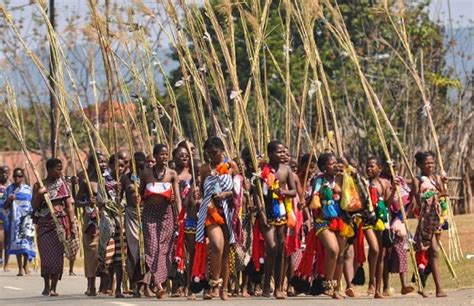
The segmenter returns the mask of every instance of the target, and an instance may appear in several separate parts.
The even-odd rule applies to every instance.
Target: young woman
[[[421,259],[427,262],[432,272],[436,288],[436,297],[446,297],[447,295],[441,287],[439,265],[438,261],[439,255],[439,241],[444,220],[447,213],[447,205],[446,200],[447,192],[444,187],[444,183],[445,178],[435,173],[435,154],[430,150],[425,152],[417,152],[415,156],[416,164],[422,174],[414,181],[412,186],[419,211],[419,220],[414,237],[415,243],[415,250],[417,253],[417,260]]]
[[[392,187],[391,182],[384,178],[380,177],[382,166],[380,160],[374,157],[369,157],[366,164],[366,171],[369,181],[369,195],[370,199],[366,214],[368,216],[364,222],[364,232],[369,248],[368,260],[369,262],[369,285],[368,294],[374,294],[374,298],[384,298],[381,291],[382,287],[384,255],[385,250],[382,244],[382,233],[387,227],[389,220],[387,204],[392,202],[395,189]]]
[[[126,168],[127,161],[120,158],[117,160],[116,154],[112,154],[109,159],[108,164],[109,170],[105,172],[103,181],[104,186],[98,189],[97,198],[97,203],[101,214],[99,222],[100,233],[99,242],[99,251],[100,263],[99,270],[108,274],[104,277],[101,276],[101,282],[99,290],[102,293],[108,293],[112,295],[114,292],[116,298],[123,298],[122,288],[123,274],[122,255],[125,250],[126,239],[124,233],[124,229],[122,225],[122,217],[119,212],[124,206],[119,197],[120,193],[120,179]],[[113,279],[115,275],[115,293],[113,287]],[[124,247],[121,246],[123,241]],[[110,248],[111,244],[114,247]]]
[[[45,187],[40,188],[38,183],[34,184],[32,203],[33,209],[35,210],[34,219],[37,226],[37,237],[38,247],[41,259],[41,275],[44,279],[44,289],[41,295],[57,296],[57,284],[62,275],[64,266],[64,244],[59,240],[57,229],[50,212],[44,199],[44,194],[47,192],[54,208],[54,213],[62,230],[66,233],[77,235],[76,228],[72,225],[75,220],[72,197],[66,182],[62,176],[62,162],[58,159],[53,158],[46,161],[47,176],[43,183]]]
[[[342,188],[342,177],[339,171],[336,156],[331,152],[320,154],[317,164],[322,173],[315,178],[313,184],[313,195],[312,204],[314,220],[314,226],[318,237],[321,241],[325,250],[324,263],[324,270],[325,280],[323,283],[325,294],[335,299],[342,299],[343,297],[339,292],[341,279],[343,270],[343,256],[346,246],[346,240],[340,236],[338,223],[341,218],[341,210],[339,204]]]
[[[401,211],[400,201],[396,193],[391,203],[389,203],[390,219],[390,229],[392,233],[393,243],[391,247],[386,250],[383,281],[383,292],[385,296],[390,295],[389,273],[399,273],[402,288],[401,291],[402,295],[408,294],[414,291],[414,288],[408,284],[407,276],[408,268],[408,259],[406,247],[407,243],[407,232],[403,223],[403,219]],[[383,165],[382,176],[387,179],[398,185],[400,190],[400,193],[405,210],[408,211],[410,203],[410,198],[411,190],[404,178],[398,175],[394,178],[392,177],[388,163],[384,160]],[[396,170],[396,166],[395,161],[392,160],[392,166],[395,172]]]
[[[191,285],[191,279],[190,279],[193,268],[195,252],[196,227],[197,228],[199,206],[202,200],[202,196],[200,186],[201,186],[200,169],[202,165],[199,160],[193,160],[194,168],[194,176],[190,182],[191,190],[183,201],[183,209],[185,209],[184,229],[186,252],[187,250],[187,263],[186,267],[189,278],[189,285]],[[188,294],[188,300],[195,300],[196,298],[195,294],[189,289]]]
[[[166,146],[162,144],[156,144],[152,152],[157,163],[153,167],[145,170],[140,179],[141,184],[140,189],[140,193],[144,200],[143,217],[142,221],[143,225],[145,245],[145,258],[147,266],[157,287],[156,297],[161,299],[166,292],[162,285],[167,279],[172,263],[172,253],[174,226],[176,222],[173,211],[173,202],[176,206],[176,210],[181,212],[181,200],[179,186],[179,179],[177,174],[174,170],[167,168],[168,156],[168,150]]]
[[[31,187],[25,183],[25,178],[24,170],[20,168],[15,168],[13,172],[13,183],[7,187],[4,197],[6,199],[4,203],[4,208],[10,211],[10,229],[9,250],[9,254],[15,254],[17,258],[17,262],[19,271],[17,276],[23,276],[23,273],[29,274],[28,261],[31,261],[35,257],[34,234],[34,227],[32,221],[32,216],[33,210],[31,205],[32,193]]]
[[[125,210],[124,223],[127,246],[127,255],[128,277],[132,284],[133,292],[134,297],[141,297],[140,290],[144,284],[144,290],[145,296],[149,297],[152,295],[148,285],[142,283],[144,275],[141,270],[140,245],[140,236],[139,232],[140,225],[138,221],[138,215],[137,206],[141,213],[140,197],[137,193],[140,183],[139,178],[146,166],[146,156],[144,152],[138,151],[133,154],[133,158],[136,172],[130,171],[121,176],[121,198],[125,197],[126,203]]]
[[[237,166],[233,161],[225,157],[225,150],[224,145],[221,139],[215,136],[209,138],[205,143],[203,148],[207,158],[207,163],[203,164],[200,171],[202,180],[203,199],[199,209],[197,229],[196,230],[196,243],[203,243],[206,234],[209,240],[208,246],[210,257],[210,267],[209,271],[211,276],[209,283],[212,288],[211,294],[205,293],[203,299],[210,299],[218,294],[222,300],[228,300],[228,295],[227,291],[229,276],[229,244],[235,242],[232,226],[233,205],[232,201],[233,193],[233,174],[238,172]]]
[[[268,143],[267,150],[269,157],[269,163],[262,166],[262,180],[264,203],[261,203],[258,195],[254,199],[259,211],[259,219],[265,245],[265,267],[264,286],[262,295],[265,297],[270,297],[270,282],[272,275],[275,282],[274,296],[278,299],[284,299],[285,297],[283,290],[284,272],[285,243],[288,217],[292,205],[292,201],[297,195],[296,186],[293,173],[290,167],[284,164],[287,159],[285,146],[280,142],[275,140]]]
[[[104,155],[100,154],[96,154],[96,156],[91,155],[88,160],[88,167],[87,171],[90,183],[90,188],[92,192],[92,195],[89,194],[89,188],[84,178],[79,182],[79,189],[76,196],[75,207],[84,207],[84,212],[83,216],[84,220],[83,234],[84,268],[85,276],[87,279],[87,288],[85,294],[89,296],[96,296],[97,294],[96,286],[95,282],[97,270],[99,262],[98,250],[99,240],[99,231],[97,202],[96,196],[98,191],[98,187],[99,175],[102,176],[107,169],[107,161]],[[100,175],[97,173],[95,162],[95,157],[99,166]]]
[[[190,155],[187,148],[179,146],[173,150],[172,155],[175,166],[175,170],[178,176],[181,202],[184,204],[189,195],[190,197],[192,193],[191,191],[192,171],[190,167]],[[171,297],[181,297],[184,293],[184,286],[183,282],[178,279],[173,279],[172,284]],[[184,218],[184,211],[178,212],[179,217]],[[179,222],[183,222],[184,220],[179,219]]]

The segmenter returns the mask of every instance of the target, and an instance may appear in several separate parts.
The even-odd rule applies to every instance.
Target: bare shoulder
[[[237,164],[234,160],[230,160],[229,163],[232,170],[233,175],[234,174],[238,174],[239,173],[239,169]]]
[[[167,170],[171,178],[176,179],[178,178],[178,174],[177,173],[174,169],[168,168],[167,169]]]
[[[210,165],[207,163],[203,163],[205,164],[202,164],[200,169],[201,177],[204,178],[210,175],[211,169],[210,170]]]
[[[152,168],[145,168],[141,174],[141,178],[142,178],[146,180],[152,175]]]
[[[391,181],[386,178],[380,178],[381,185],[385,188],[387,187],[391,187]]]

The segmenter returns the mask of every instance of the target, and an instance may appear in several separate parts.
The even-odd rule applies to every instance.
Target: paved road
[[[130,298],[120,299],[116,299],[112,297],[101,297],[89,298],[82,294],[85,289],[86,280],[82,275],[72,277],[65,274],[58,287],[59,297],[44,297],[40,295],[42,288],[42,280],[37,272],[35,272],[27,276],[19,277],[15,276],[16,271],[10,272],[0,272],[0,305],[65,305],[69,306],[80,305],[109,305],[130,306],[150,303],[177,306],[195,304],[209,304],[222,305],[221,300],[205,301],[199,300],[192,302],[177,298],[170,298],[160,301],[153,299],[134,299]],[[232,306],[256,306],[278,305],[285,306],[295,306],[312,304],[329,305],[380,305],[400,306],[415,305],[448,305],[452,306],[457,305],[474,305],[474,289],[464,289],[449,292],[449,297],[444,299],[428,298],[423,299],[417,295],[411,295],[403,298],[399,296],[393,298],[382,300],[376,300],[366,297],[362,297],[354,299],[347,299],[341,302],[335,301],[325,297],[307,297],[303,296],[279,301],[273,299],[257,298],[246,299],[240,298],[233,298],[225,305]]]

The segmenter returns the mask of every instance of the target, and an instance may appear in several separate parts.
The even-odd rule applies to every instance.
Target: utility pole
[[[50,141],[51,157],[57,157],[57,153],[58,129],[59,114],[58,112],[56,94],[56,86],[55,79],[57,78],[56,55],[53,49],[51,44],[50,47],[49,80],[50,88],[51,86],[50,93]],[[55,0],[49,0],[49,19],[54,31],[56,26],[55,21]]]

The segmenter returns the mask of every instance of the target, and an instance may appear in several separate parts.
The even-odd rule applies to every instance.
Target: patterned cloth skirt
[[[52,274],[59,274],[60,278],[63,272],[64,264],[64,247],[58,236],[56,228],[50,215],[37,218],[37,239],[39,252],[41,261],[41,277],[48,277]],[[61,223],[60,217],[58,220]]]
[[[407,251],[405,247],[406,238],[394,235],[393,246],[387,251],[387,255],[388,268],[390,273],[403,273],[408,271],[408,258]]]
[[[143,229],[145,244],[145,257],[146,263],[155,284],[160,284],[166,281],[172,264],[172,253],[174,226],[174,217],[171,204],[169,203],[160,203],[156,204],[145,204],[143,211]]]

